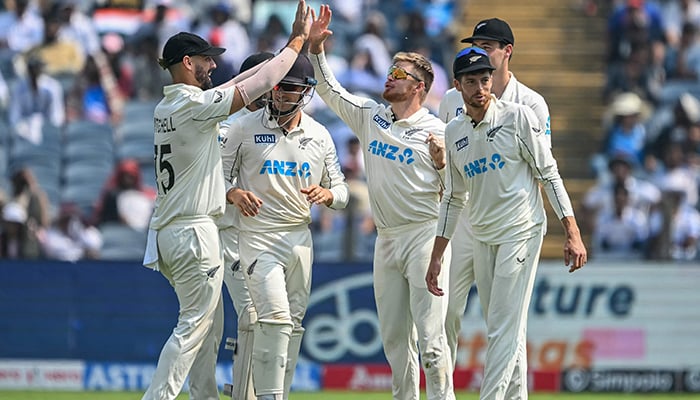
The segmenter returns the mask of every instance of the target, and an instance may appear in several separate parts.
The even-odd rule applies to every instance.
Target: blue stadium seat
[[[106,223],[99,226],[103,241],[103,245],[100,254],[100,259],[107,260],[142,260],[145,250],[145,246],[147,233],[133,229],[127,225],[118,223]]]

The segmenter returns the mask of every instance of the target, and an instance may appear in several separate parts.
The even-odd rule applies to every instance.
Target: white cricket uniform
[[[452,250],[452,256],[449,268],[450,276],[448,291],[449,296],[445,327],[448,344],[451,352],[453,363],[457,363],[457,351],[462,319],[466,308],[469,292],[474,282],[473,262],[474,258],[473,235],[467,210],[464,210],[458,223],[454,237],[451,242]],[[510,77],[508,83],[499,99],[525,105],[533,109],[545,130],[545,134],[551,147],[550,115],[547,104],[542,96],[517,80],[513,73],[509,72]],[[454,88],[446,92],[440,104],[438,117],[447,123],[452,119],[464,113],[465,109],[461,93]]]
[[[339,85],[326,62],[325,54],[310,55],[318,83],[317,92],[329,107],[343,120],[358,137],[363,151],[372,213],[378,232],[374,256],[374,290],[384,350],[392,370],[393,398],[405,400],[419,399],[419,356],[426,376],[428,399],[454,399],[451,362],[444,332],[445,298],[434,296],[428,292],[425,280],[435,232],[443,174],[435,168],[425,140],[430,132],[442,139],[445,124],[424,108],[406,119],[394,121],[391,108],[369,99],[352,95]],[[440,280],[446,283],[448,278],[445,273]]]
[[[180,307],[177,325],[162,350],[152,382],[143,399],[174,399],[179,393],[189,372],[191,397],[211,399],[218,398],[218,390],[215,378],[216,353],[223,330],[221,295],[223,275],[221,246],[215,220],[223,214],[225,203],[225,188],[218,142],[218,122],[227,118],[234,95],[234,89],[214,89],[203,91],[198,87],[182,84],[175,84],[164,87],[164,97],[154,111],[156,179],[158,193],[151,222],[144,265],[159,269],[174,287]]]
[[[252,347],[252,341],[253,337],[252,330],[257,317],[240,264],[240,260],[238,247],[239,225],[241,216],[238,207],[232,204],[226,204],[225,213],[217,222],[223,251],[225,268],[223,280],[233,304],[237,317],[237,337],[233,370],[233,379],[234,389],[232,393],[232,400],[256,400],[253,388],[250,364],[252,361],[250,357],[252,350],[245,347]],[[219,124],[219,140],[222,141],[226,134],[232,121],[251,113],[248,108],[244,107]]]
[[[531,108],[524,105],[499,100],[493,95],[483,120],[474,127],[470,117],[464,114],[452,120],[446,127],[447,174],[445,194],[441,204],[437,235],[450,239],[453,235],[463,207],[467,204],[474,235],[474,272],[480,299],[487,326],[488,343],[481,394],[481,399],[527,398],[526,329],[527,314],[544,233],[545,211],[538,181],[542,185],[558,217],[573,216],[573,211],[541,123]]]
[[[330,190],[334,196],[331,208],[344,208],[348,201],[348,187],[341,169],[331,136],[325,128],[303,112],[299,126],[285,134],[274,119],[270,120],[265,110],[259,110],[232,122],[222,144],[222,155],[225,175],[237,179],[236,186],[252,192],[261,199],[263,204],[257,216],[240,218],[239,250],[244,274],[260,324],[292,326],[289,351],[298,354],[302,331],[302,322],[308,303],[311,281],[311,268],[313,260],[311,231],[308,227],[311,221],[311,205],[300,189],[317,184]],[[254,379],[256,395],[283,394],[282,388],[277,385],[267,388],[261,388],[258,381]],[[259,360],[254,353],[253,368],[254,377]],[[255,348],[258,348],[258,331],[255,331]],[[298,342],[293,340],[297,334]]]

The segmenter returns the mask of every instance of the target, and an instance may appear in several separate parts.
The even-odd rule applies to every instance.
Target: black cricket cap
[[[304,54],[300,53],[288,73],[281,81],[283,83],[287,83],[299,85],[309,85],[314,86],[317,82],[315,78],[313,67],[308,57]]]
[[[496,69],[491,64],[487,52],[479,47],[473,46],[462,49],[456,56],[453,65],[453,74],[456,78],[458,75],[483,70],[488,70],[492,71]]]
[[[186,32],[181,32],[169,38],[164,47],[162,57],[159,61],[160,66],[165,69],[182,61],[185,56],[193,56],[197,55],[210,56],[216,56],[221,54],[226,50],[223,48],[215,47],[210,44],[204,39],[197,35]]]
[[[498,18],[492,18],[480,21],[475,27],[472,36],[461,40],[462,43],[472,43],[476,40],[494,40],[502,43],[514,45],[514,35],[508,23]]]
[[[260,53],[255,53],[247,57],[242,63],[239,72],[239,74],[244,72],[256,66],[257,65],[274,57],[274,54],[270,52],[258,52]]]

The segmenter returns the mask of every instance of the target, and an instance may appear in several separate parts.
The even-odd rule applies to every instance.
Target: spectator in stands
[[[632,164],[627,157],[618,155],[610,160],[608,164],[609,174],[604,177],[599,177],[599,182],[586,193],[582,202],[583,214],[582,222],[589,233],[595,229],[594,223],[600,215],[605,214],[609,215],[614,212],[615,196],[614,188],[621,184],[626,187],[629,205],[647,215],[658,205],[661,199],[661,193],[658,187],[648,181],[632,176]]]
[[[250,54],[251,48],[251,43],[245,28],[232,14],[232,10],[231,5],[227,2],[220,0],[208,8],[208,13],[209,19],[200,24],[195,33],[209,41],[214,46],[222,47],[228,50],[221,55],[221,63],[217,60],[217,69],[220,69],[223,65],[228,64],[233,71],[238,71],[244,59]],[[227,81],[233,74],[229,73],[226,77]]]
[[[609,108],[612,115],[612,121],[607,131],[602,151],[608,159],[620,155],[626,157],[632,162],[635,169],[641,169],[644,161],[644,152],[647,140],[646,129],[644,123],[648,114],[648,107],[644,104],[642,99],[636,94],[632,92],[627,92],[616,96]]]
[[[627,259],[642,258],[649,231],[647,215],[632,204],[628,191],[623,182],[618,182],[613,186],[614,206],[611,210],[604,210],[598,214],[592,236],[592,240],[595,251],[597,257]]]
[[[664,66],[667,81],[681,81],[680,84],[686,86],[697,82],[700,77],[700,41],[698,41],[698,26],[692,23],[688,22],[682,25],[682,32],[679,42],[676,46],[669,47],[666,52],[666,58]]]
[[[685,142],[692,139],[689,133],[700,123],[700,102],[696,97],[687,92],[680,95],[671,108],[671,112],[656,112],[654,115],[653,123],[649,129],[649,138],[646,151],[647,159],[645,167],[647,171],[653,171],[657,170],[657,162],[661,162],[664,156],[664,152],[668,144],[672,142]],[[688,145],[693,148],[692,143]]]
[[[161,68],[153,59],[159,59],[162,47],[159,48],[159,41],[158,37],[155,33],[143,34],[136,33],[127,40],[128,46],[128,56],[124,59],[125,63],[132,72],[133,80],[133,84],[135,89],[134,98],[140,100],[158,100],[162,98],[162,93],[163,87],[171,83],[171,79],[168,73]]]
[[[102,245],[102,239],[101,234],[98,229],[85,223],[78,207],[73,204],[67,203],[61,205],[60,210],[51,227],[40,233],[39,237],[45,256],[49,259],[74,262],[83,259],[97,259]]]
[[[61,22],[56,13],[50,13],[44,16],[44,34],[42,42],[30,50],[33,53],[38,55],[44,63],[46,73],[53,76],[75,77],[82,69],[85,63],[86,55],[83,51],[82,45],[74,39],[66,37],[60,37]],[[63,86],[70,86],[68,83]]]
[[[12,190],[12,196],[2,210],[4,225],[3,257],[29,259],[35,259],[41,257],[41,250],[37,236],[40,231],[48,227],[50,219],[48,198],[37,182],[31,170],[24,168],[14,173],[11,178]]]
[[[27,0],[14,0],[15,5],[13,14],[9,25],[2,27],[2,31],[6,34],[0,38],[0,48],[7,48],[14,54],[25,52],[41,43],[44,35],[44,26],[41,15],[31,1]]]
[[[649,248],[649,258],[665,260],[669,259],[687,261],[697,258],[698,242],[700,235],[700,214],[697,209],[690,206],[685,198],[687,194],[686,183],[683,179],[671,178],[664,182],[662,208],[652,215],[651,222],[652,239]]]
[[[87,120],[102,124],[111,122],[111,111],[107,94],[102,85],[101,76],[94,57],[88,56],[82,72],[76,78],[66,97],[66,115],[69,122],[77,120]]]
[[[44,62],[38,55],[30,53],[26,61],[26,76],[15,81],[11,91],[11,99],[8,112],[8,119],[11,125],[15,127],[15,131],[18,135],[35,144],[40,144],[43,140],[42,128],[43,124],[51,124],[57,127],[63,126],[65,121],[64,93],[60,83],[55,79],[44,73]]]
[[[609,65],[605,86],[603,90],[603,98],[605,103],[609,103],[616,95],[626,92],[632,92],[636,93],[646,101],[654,105],[658,104],[662,95],[662,91],[665,80],[665,72],[663,68],[663,59],[656,60],[660,56],[652,54],[649,44],[640,44],[631,48],[629,55],[625,60],[615,63]]]
[[[662,3],[661,9],[666,41],[668,46],[672,48],[678,47],[680,41],[681,43],[683,33],[680,31],[688,25],[700,26],[700,2],[697,0],[668,0]]]
[[[83,54],[88,55],[93,55],[100,50],[100,40],[95,27],[91,19],[82,12],[78,6],[78,0],[57,0],[52,8],[52,12],[56,13],[61,25],[58,34],[60,39],[78,43],[81,47]]]
[[[136,160],[126,159],[120,161],[111,175],[106,182],[94,210],[93,224],[97,226],[104,223],[116,222],[125,224],[137,230],[146,230],[153,210],[156,194],[154,189],[143,184],[140,166]]]
[[[687,151],[691,151],[691,149],[686,149],[685,142],[670,142],[666,147],[664,151],[663,166],[656,171],[651,180],[660,188],[667,188],[670,182],[677,184],[672,189],[682,189],[685,193],[683,200],[691,207],[696,207],[699,198],[698,187],[698,172],[690,168],[687,159]]]
[[[633,49],[642,45],[650,45],[653,51],[663,51],[664,43],[664,28],[660,9],[655,2],[642,0],[626,0],[623,5],[614,10],[608,21],[608,62],[612,64],[625,60],[630,56]]]

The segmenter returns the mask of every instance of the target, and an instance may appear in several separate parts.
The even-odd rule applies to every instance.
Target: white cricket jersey
[[[375,224],[380,229],[401,226],[410,223],[418,223],[437,218],[439,207],[439,194],[443,186],[443,172],[437,170],[430,155],[428,146],[425,142],[429,132],[440,138],[444,137],[444,123],[424,108],[405,119],[394,121],[391,108],[367,98],[356,96],[349,93],[337,82],[325,59],[325,54],[309,54],[315,70],[315,76],[319,82],[315,90],[330,108],[343,120],[358,137],[363,151],[371,208]]]
[[[505,88],[503,93],[499,99],[525,105],[531,108],[535,113],[545,130],[545,134],[551,148],[551,140],[550,117],[549,110],[545,100],[540,94],[518,81],[511,71],[510,78],[508,83]],[[453,118],[465,112],[462,94],[454,88],[446,92],[440,104],[438,114],[439,118],[447,123]]]
[[[520,104],[499,100],[491,94],[491,100],[483,120],[474,127],[470,116],[463,114],[449,122],[446,128],[447,176],[445,193],[441,206],[437,234],[450,239],[465,202],[466,193],[469,193],[468,210],[475,237],[484,243],[497,244],[528,238],[545,222],[545,212],[538,181],[542,183],[549,200],[558,217],[573,216],[573,210],[543,129],[539,120],[531,108]]]
[[[236,205],[226,203],[224,215],[216,221],[219,229],[232,228],[238,228],[240,217],[240,211]],[[223,139],[226,135],[229,129],[231,122],[252,112],[246,106],[237,111],[219,124],[219,143],[223,152]],[[230,176],[225,175],[226,192],[235,185],[235,181]]]
[[[233,87],[225,89],[216,88],[204,91],[197,87],[184,84],[175,84],[164,87],[164,97],[156,107],[154,113],[154,133],[156,180],[158,194],[151,222],[151,229],[159,230],[175,218],[207,216],[218,218],[223,214],[225,203],[225,192],[218,138],[218,123],[228,117],[235,91]]]
[[[262,109],[232,121],[226,136],[222,142],[222,154],[224,173],[230,181],[236,180],[236,186],[252,192],[262,200],[263,204],[258,215],[254,217],[240,217],[240,230],[254,232],[286,230],[311,223],[311,205],[300,189],[316,184],[330,190],[334,197],[330,208],[344,208],[348,201],[348,186],[342,173],[332,138],[327,129],[303,112],[300,124],[285,135],[274,119],[268,121],[268,114]]]

